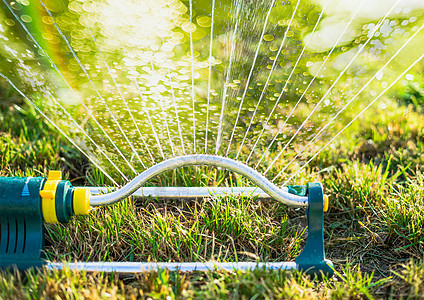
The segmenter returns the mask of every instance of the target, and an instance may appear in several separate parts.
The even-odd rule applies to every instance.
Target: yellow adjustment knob
[[[56,204],[55,202],[56,192],[58,185],[62,179],[62,171],[49,171],[47,180],[44,185],[43,189],[39,193],[42,199],[42,212],[45,222],[50,223],[59,223],[56,213]]]
[[[323,211],[326,212],[328,211],[329,205],[329,200],[328,196],[324,194],[324,204]]]
[[[86,215],[90,213],[91,207],[89,202],[91,194],[88,188],[82,188],[78,187],[80,188],[74,188],[73,199],[73,206],[74,214],[77,215]]]
[[[49,171],[48,176],[48,180],[62,180],[62,172],[60,171]]]
[[[51,199],[55,198],[55,194],[54,191],[48,190],[41,190],[40,193],[39,193],[42,198],[47,198]]]

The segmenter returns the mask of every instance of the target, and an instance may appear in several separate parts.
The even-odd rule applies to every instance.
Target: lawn
[[[406,101],[401,91],[393,97],[383,99],[386,108],[373,107],[339,138],[344,141],[324,150],[302,174],[303,180],[313,180],[322,182],[330,199],[330,208],[325,217],[325,232],[326,254],[335,264],[336,275],[319,281],[297,272],[270,271],[264,270],[227,272],[223,271],[183,273],[162,271],[133,275],[97,274],[69,271],[30,270],[24,273],[1,271],[0,276],[0,298],[8,299],[25,298],[185,298],[282,298],[305,299],[328,298],[334,299],[379,298],[424,298],[424,231],[424,115],[416,96],[414,101]],[[128,199],[112,206],[95,210],[90,216],[75,218],[67,225],[46,225],[46,255],[50,260],[135,261],[277,261],[294,259],[302,249],[307,231],[304,211],[287,207],[274,201],[257,199],[250,197],[223,197],[191,201],[162,201],[155,199]],[[49,170],[61,169],[74,185],[96,185],[107,184],[105,178],[64,138],[22,101],[6,86],[0,90],[2,101],[0,108],[0,176],[45,176]],[[149,183],[166,186],[247,185],[245,179],[222,170],[204,167],[200,168],[186,168],[168,173]],[[307,155],[312,156],[317,149],[311,149]]]

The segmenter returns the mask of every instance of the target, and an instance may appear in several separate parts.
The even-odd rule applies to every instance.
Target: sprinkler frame
[[[69,181],[61,180],[60,172],[50,172],[48,178],[16,177],[0,177],[0,268],[16,267],[21,270],[45,265],[50,269],[61,269],[67,267],[80,270],[131,273],[166,268],[170,270],[191,271],[222,269],[226,270],[264,268],[269,269],[297,269],[319,277],[323,274],[330,277],[333,273],[333,263],[325,258],[323,226],[323,217],[328,205],[328,200],[324,195],[321,183],[309,183],[305,186],[290,186],[286,188],[278,188],[261,174],[246,165],[231,159],[212,155],[187,155],[166,160],[146,170],[120,189],[104,195],[89,195],[89,188],[74,188]],[[235,188],[221,188],[220,193],[242,193],[250,190],[260,195],[267,194],[274,199],[290,206],[306,208],[308,223],[308,235],[305,246],[294,262],[231,262],[227,263],[211,262],[168,263],[128,262],[94,262],[56,263],[47,261],[42,258],[44,247],[44,230],[43,221],[50,223],[67,223],[73,214],[88,214],[88,203],[92,206],[103,206],[112,204],[134,194],[143,195],[146,188],[139,188],[152,178],[166,171],[181,167],[195,165],[208,165],[224,168],[238,173],[246,177],[261,188]],[[219,188],[204,188],[200,193],[198,188],[183,188],[190,199],[205,195],[207,190],[212,197]],[[176,194],[174,198],[182,198],[177,188],[150,188],[150,195],[165,195],[167,199],[173,196],[169,189]]]
[[[103,195],[95,195],[90,198],[90,205],[95,207],[109,205],[117,202],[130,196],[151,179],[165,172],[179,168],[189,166],[202,166],[204,165],[222,168],[235,172],[247,178],[259,187],[270,196],[281,203],[295,207],[308,207],[308,197],[300,195],[295,192],[290,192],[289,189],[281,189],[276,186],[264,176],[252,168],[244,164],[232,159],[214,155],[196,154],[181,156],[165,160],[151,167],[140,174],[124,186],[117,190]]]

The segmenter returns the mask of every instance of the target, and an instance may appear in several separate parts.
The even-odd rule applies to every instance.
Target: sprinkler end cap
[[[91,194],[88,188],[84,188],[78,187],[79,188],[74,188],[73,199],[73,206],[74,214],[77,215],[88,215],[91,210],[90,202],[90,198]]]
[[[329,200],[328,196],[324,194],[323,199],[324,197],[324,202],[323,211],[326,212],[328,211],[329,205]]]

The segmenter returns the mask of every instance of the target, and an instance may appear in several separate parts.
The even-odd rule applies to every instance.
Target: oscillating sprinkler
[[[292,186],[279,188],[258,172],[244,164],[231,159],[212,155],[187,155],[166,160],[146,170],[124,186],[110,193],[93,195],[88,187],[73,187],[69,181],[62,180],[61,171],[50,171],[48,177],[0,177],[0,268],[15,267],[22,270],[32,267],[40,267],[44,265],[51,269],[60,269],[66,266],[61,263],[49,262],[42,257],[44,248],[44,223],[67,223],[73,215],[88,215],[92,207],[110,205],[134,194],[145,195],[141,187],[150,179],[164,172],[185,166],[206,165],[224,168],[242,175],[246,177],[259,187],[256,192],[268,195],[272,198],[290,206],[306,208],[308,223],[308,235],[305,246],[294,262],[270,262],[266,263],[248,262],[229,263],[207,262],[174,263],[122,262],[85,262],[69,263],[68,268],[89,271],[123,272],[128,273],[153,270],[161,268],[184,271],[223,269],[253,269],[257,267],[264,267],[270,269],[298,269],[312,274],[332,276],[333,272],[333,263],[325,257],[323,227],[323,216],[328,207],[328,200],[320,183],[309,183],[304,186]],[[170,194],[165,192],[166,188],[154,188],[154,192],[149,191],[150,197],[165,194],[169,197],[179,198],[181,193]],[[211,195],[218,188],[208,188]],[[188,193],[192,196],[197,193]],[[199,188],[188,188],[195,190]]]

